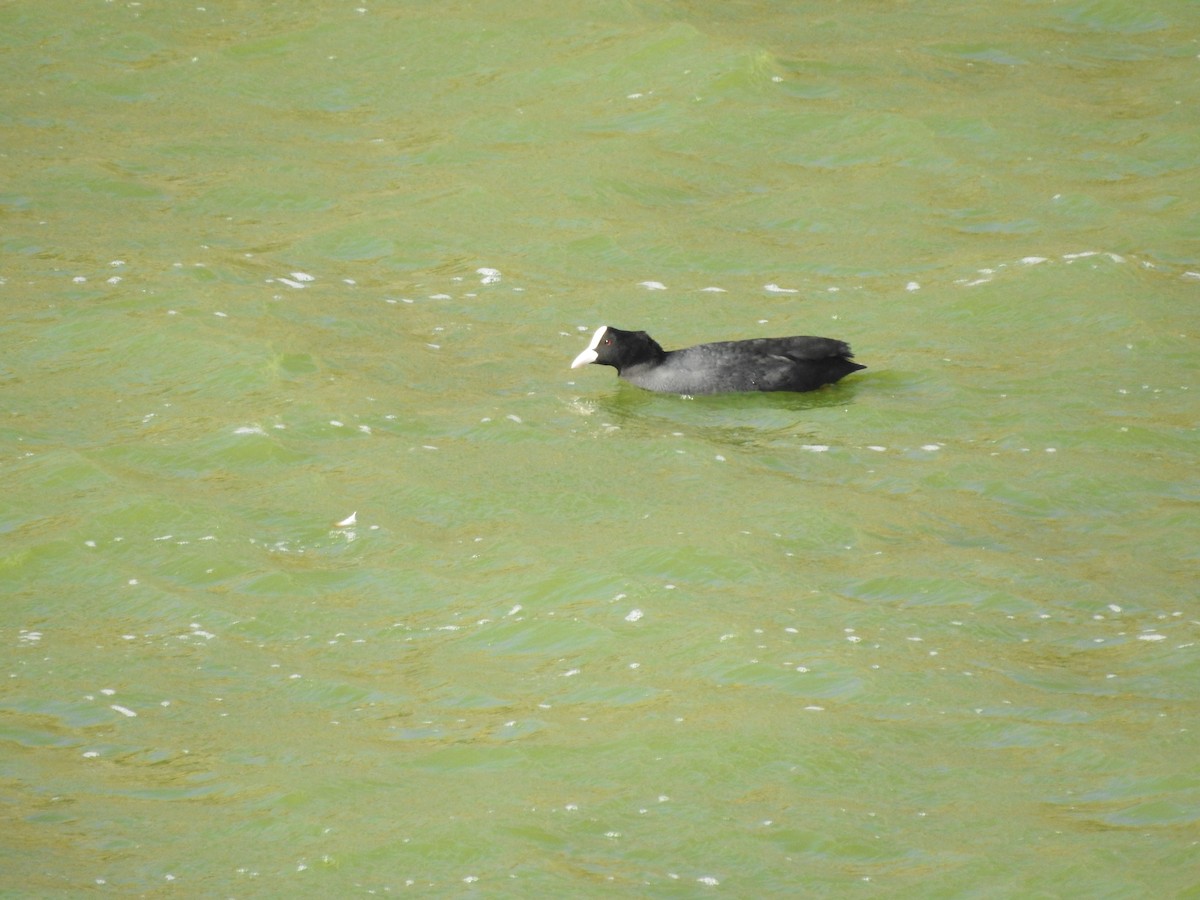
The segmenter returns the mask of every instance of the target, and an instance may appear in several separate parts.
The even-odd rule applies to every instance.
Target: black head
[[[595,333],[587,348],[578,355],[571,364],[572,369],[591,363],[614,366],[618,372],[627,367],[641,363],[653,362],[662,358],[664,351],[645,331],[627,331],[608,326],[601,326]]]

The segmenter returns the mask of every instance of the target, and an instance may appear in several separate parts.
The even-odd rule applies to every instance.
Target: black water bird
[[[691,395],[759,391],[810,391],[835,382],[853,372],[867,367],[851,361],[853,354],[845,342],[823,337],[799,336],[728,341],[702,344],[679,350],[666,351],[644,331],[627,331],[603,325],[595,332],[589,345],[571,362],[572,369],[591,363],[613,366],[623,380],[647,390]]]

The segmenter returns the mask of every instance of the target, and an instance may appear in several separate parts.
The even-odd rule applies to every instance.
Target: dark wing
[[[764,355],[784,357],[796,361],[814,361],[838,358],[852,358],[853,354],[848,344],[837,339],[809,336],[797,336],[793,337],[753,339],[744,343],[751,344]]]
[[[757,363],[753,368],[755,376],[753,385],[743,385],[739,390],[780,391],[809,391],[833,382],[862,367],[849,361],[853,354],[845,342],[834,339],[808,336],[757,339],[745,342],[752,345]]]

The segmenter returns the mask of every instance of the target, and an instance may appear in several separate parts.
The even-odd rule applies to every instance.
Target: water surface
[[[305,11],[255,5],[9,4],[0,13],[4,66],[1,294],[0,563],[5,818],[0,883],[13,896],[108,891],[141,895],[324,896],[413,892],[435,896],[1175,896],[1194,892],[1197,818],[1196,307],[1199,283],[1197,11],[1191,3],[1004,3],[978,8],[766,3],[408,4]],[[867,370],[816,394],[683,399],[620,386],[609,369],[566,367],[602,323],[649,330],[667,347],[714,339],[813,332],[849,340]]]

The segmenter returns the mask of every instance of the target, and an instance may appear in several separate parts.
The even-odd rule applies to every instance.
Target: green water
[[[1192,2],[751,3],[277,5],[41,2],[0,5],[0,303],[1,891],[7,896],[577,896],[1162,897],[1200,893],[1200,800],[1196,318],[1200,287],[1200,10]],[[606,367],[566,368],[600,323],[648,330],[668,348],[706,340],[811,332],[849,340],[867,370],[816,394],[682,399],[621,386]]]

